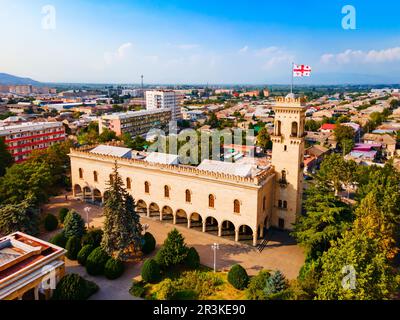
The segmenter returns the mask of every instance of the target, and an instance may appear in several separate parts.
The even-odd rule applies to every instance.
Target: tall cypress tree
[[[118,172],[118,166],[116,162],[110,182],[107,191],[109,195],[105,203],[104,212],[105,218],[104,229],[104,233],[101,246],[109,255],[121,261],[125,261],[132,257],[137,252],[141,245],[142,235],[142,228],[139,216],[136,212],[136,205],[134,200],[124,187],[122,179]]]

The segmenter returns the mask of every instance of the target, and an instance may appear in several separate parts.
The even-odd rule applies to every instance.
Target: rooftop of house
[[[0,292],[1,294],[2,285],[8,278],[27,269],[31,268],[40,262],[45,261],[53,254],[64,254],[65,250],[61,248],[44,241],[25,234],[20,232],[17,232],[10,235],[0,238]]]
[[[108,145],[100,145],[89,151],[92,153],[96,154],[113,156],[118,157],[124,157],[124,158],[128,157],[131,153],[132,149],[128,148],[114,146]]]

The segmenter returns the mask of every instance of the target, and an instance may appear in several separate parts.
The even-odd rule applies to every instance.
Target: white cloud
[[[127,55],[127,53],[132,46],[132,43],[128,42],[123,44],[114,52],[108,52],[104,53],[104,60],[106,64],[112,64],[114,61],[121,60]]]
[[[184,50],[190,50],[195,49],[200,47],[200,45],[196,44],[181,44],[176,46],[179,47],[177,48]]]
[[[247,52],[248,52],[249,48],[247,45],[242,48],[238,50],[239,55],[240,54],[243,54]]]
[[[272,47],[268,47],[255,50],[254,54],[259,57],[266,56],[270,56],[268,55],[279,53],[281,51],[278,47],[274,46],[270,46]]]
[[[358,50],[353,50],[349,49],[337,54],[329,53],[325,54],[321,56],[321,62],[326,64],[335,63],[339,64],[360,63],[383,63],[387,62],[400,61],[400,47],[396,47],[387,49],[366,51]]]

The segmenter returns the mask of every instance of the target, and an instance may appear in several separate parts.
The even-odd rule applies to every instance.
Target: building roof
[[[205,159],[197,168],[201,170],[229,174],[244,177],[248,177],[252,175],[252,173],[254,166],[250,164],[239,164],[228,162],[217,161],[213,160]]]
[[[336,128],[336,124],[332,124],[326,123],[322,125],[320,129],[321,130],[334,130]]]
[[[51,128],[62,127],[63,127],[63,123],[61,122],[26,122],[24,123],[6,126],[1,126],[0,129],[0,136],[24,132],[28,132],[34,130],[43,130]]]
[[[165,164],[174,165],[179,164],[179,156],[177,155],[163,153],[153,152],[148,155],[145,160],[148,162],[154,163]]]
[[[329,151],[329,149],[324,147],[320,145],[314,145],[305,150],[305,152],[307,155],[311,155],[316,157],[320,157],[321,156]]]
[[[119,157],[123,157],[125,158],[130,157],[132,149],[121,147],[112,146],[106,145],[100,145],[90,151],[91,153],[105,155]]]
[[[0,300],[19,288],[17,287],[26,283],[32,281],[32,277],[35,272],[40,274],[42,268],[53,263],[58,258],[66,254],[64,249],[39,239],[33,237],[20,232],[18,232],[5,237],[0,238]]]
[[[103,119],[115,120],[120,119],[125,119],[135,117],[144,116],[153,114],[171,112],[171,108],[159,108],[161,109],[148,110],[132,111],[115,113],[108,115],[103,115],[102,118]]]
[[[381,143],[388,145],[396,144],[396,139],[391,136],[388,134],[382,134],[384,135],[378,134],[368,133],[363,136],[363,140],[366,141],[371,141]]]

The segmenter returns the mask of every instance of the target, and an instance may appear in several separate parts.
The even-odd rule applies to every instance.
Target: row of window
[[[234,213],[240,214],[241,210],[241,208],[240,201],[236,199],[235,201],[234,199]],[[215,208],[215,196],[211,194],[210,194],[208,198],[208,203],[210,208]],[[192,199],[192,193],[190,190],[186,190],[185,193],[185,199],[187,203],[191,203]],[[170,187],[166,185],[165,187],[164,185],[164,197],[166,198],[170,198],[170,191],[171,191]],[[146,194],[150,194],[150,184],[147,180],[144,183],[144,190]],[[126,188],[129,190],[133,189],[132,188],[132,182],[131,178],[127,178],[126,181]],[[95,182],[98,182],[98,175],[97,171],[93,171],[93,177]],[[79,170],[79,178],[83,180],[83,171],[80,167]],[[266,202],[266,200],[264,196],[263,203],[263,210],[265,210]],[[111,174],[109,175],[110,183],[113,183],[113,175]]]

